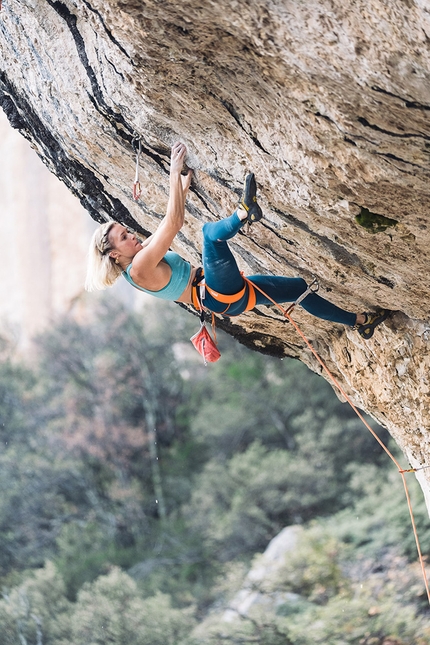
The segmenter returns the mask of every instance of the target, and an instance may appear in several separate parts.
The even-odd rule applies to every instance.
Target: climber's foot
[[[249,173],[245,179],[243,193],[241,198],[240,205],[247,213],[246,221],[251,224],[260,220],[263,216],[262,210],[258,204],[256,196],[257,188],[254,173]]]
[[[366,312],[362,314],[365,318],[365,322],[356,326],[358,332],[362,337],[366,339],[370,339],[373,335],[375,328],[384,321],[385,321],[391,311],[384,309],[382,309],[375,312],[370,313]]]

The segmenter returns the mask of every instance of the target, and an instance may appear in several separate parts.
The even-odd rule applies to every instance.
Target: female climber
[[[301,278],[257,275],[249,276],[250,282],[242,275],[226,242],[236,235],[246,222],[252,223],[261,220],[262,212],[256,198],[256,185],[253,173],[246,176],[241,202],[231,217],[203,225],[203,239],[202,268],[193,267],[179,255],[169,250],[173,240],[184,224],[186,196],[192,179],[192,170],[185,176],[181,175],[187,150],[184,144],[176,142],[171,151],[170,186],[167,213],[154,233],[142,242],[123,225],[112,221],[101,225],[95,232],[91,240],[87,276],[85,287],[89,291],[110,286],[122,275],[133,287],[159,298],[191,304],[215,313],[235,316],[260,304],[295,302],[307,289],[307,283]],[[366,340],[373,335],[374,330],[388,315],[387,310],[380,310],[375,313],[356,314],[343,310],[315,293],[310,293],[300,303],[304,309],[315,316],[333,322],[355,327]],[[198,285],[203,281],[204,276],[205,288],[199,290]]]

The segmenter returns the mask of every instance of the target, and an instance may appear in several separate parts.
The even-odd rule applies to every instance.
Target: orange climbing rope
[[[294,307],[295,303],[286,310],[279,304],[248,278],[247,280],[253,287],[259,291],[278,308],[293,326],[330,379],[366,427],[397,467],[398,471],[402,478],[412,526],[418,553],[423,578],[429,604],[430,606],[430,590],[418,536],[414,515],[405,476],[405,473],[416,472],[419,470],[426,468],[426,466],[419,468],[402,469],[397,460],[381,440],[354,404],[351,399],[325,364],[310,342],[290,315]]]

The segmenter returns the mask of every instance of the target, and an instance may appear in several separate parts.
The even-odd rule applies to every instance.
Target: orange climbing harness
[[[199,267],[196,272],[196,275],[192,284],[192,299],[194,307],[201,312],[202,308],[202,302],[204,299],[204,294],[206,290],[217,301],[227,305],[226,309],[220,315],[226,314],[230,306],[243,298],[246,292],[247,287],[248,285],[248,301],[244,311],[252,310],[256,304],[256,297],[254,285],[251,281],[242,274],[241,274],[245,282],[244,287],[238,292],[232,295],[222,294],[209,287],[205,282],[203,268]]]
[[[193,305],[200,311],[202,308],[202,302],[205,290],[217,301],[227,305],[225,310],[220,315],[227,314],[229,307],[243,298],[248,287],[248,300],[244,311],[252,310],[256,304],[256,295],[255,290],[257,289],[266,297],[273,302],[268,295],[241,272],[242,277],[245,283],[243,288],[237,293],[230,295],[222,294],[209,287],[205,282],[203,268],[197,268],[196,276],[192,285],[192,295]],[[319,286],[318,279],[314,277],[313,281],[308,285],[306,289],[285,311],[289,314],[296,305],[300,304],[309,294],[318,292]]]
[[[275,305],[283,314],[293,326],[296,331],[305,343],[332,382],[342,395],[363,423],[393,462],[395,464],[402,479],[414,535],[425,587],[429,604],[430,604],[430,590],[418,536],[411,502],[405,476],[405,473],[416,472],[430,466],[424,466],[416,468],[403,469],[395,458],[361,414],[348,395],[328,368],[315,350],[310,342],[290,316],[290,312],[297,302],[295,303],[286,310],[280,304],[276,302],[254,283],[247,279],[247,282],[259,291]]]

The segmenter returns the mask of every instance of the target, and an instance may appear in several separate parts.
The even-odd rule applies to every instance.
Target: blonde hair
[[[91,240],[88,255],[87,273],[86,277],[85,286],[86,291],[102,290],[109,286],[113,285],[121,275],[123,270],[120,265],[116,264],[114,259],[109,256],[109,252],[113,249],[112,245],[109,240],[109,234],[116,222],[110,221],[99,226],[94,233]]]

